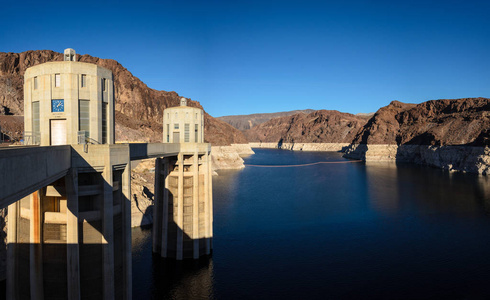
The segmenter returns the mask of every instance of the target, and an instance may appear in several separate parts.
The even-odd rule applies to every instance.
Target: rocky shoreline
[[[377,161],[388,161],[412,163],[426,165],[439,168],[450,171],[456,171],[472,173],[476,173],[482,175],[490,175],[490,147],[486,146],[459,146],[455,145],[447,146],[417,145],[379,145],[357,144],[351,144],[345,151],[345,158],[359,159],[370,162]]]
[[[419,145],[365,144],[325,143],[248,143],[253,148],[259,148],[280,149],[298,151],[326,151],[345,152],[344,157],[354,159],[363,160],[367,162],[397,162],[412,163],[431,166],[450,171],[458,171],[486,175],[490,175],[490,147],[486,146],[443,146]]]
[[[211,149],[212,167],[214,171],[221,169],[244,169],[244,162],[242,158],[244,156],[250,155],[254,153],[249,144],[232,144],[228,146],[212,146]]]

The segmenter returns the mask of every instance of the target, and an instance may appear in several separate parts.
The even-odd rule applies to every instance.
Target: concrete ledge
[[[130,160],[137,160],[149,158],[160,157],[172,155],[177,155],[180,151],[180,145],[182,144],[176,143],[149,143],[151,144],[143,143],[133,143],[129,144],[128,143],[130,151]]]
[[[67,224],[67,217],[66,213],[56,212],[45,212],[44,217],[45,223],[48,224]]]
[[[62,177],[66,175],[71,165],[71,146],[67,145],[61,146],[35,147],[16,147],[0,149],[0,186],[0,208],[3,208]]]

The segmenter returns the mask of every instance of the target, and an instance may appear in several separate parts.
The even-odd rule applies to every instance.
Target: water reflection
[[[365,167],[367,187],[367,196],[373,209],[384,215],[390,215],[396,213],[400,208],[400,203],[399,205],[400,197],[398,179],[398,174],[396,164],[387,162],[382,162],[372,163],[368,162]]]
[[[480,176],[478,182],[479,183],[479,187],[480,199],[482,199],[482,201],[480,201],[480,205],[482,206],[484,210],[487,215],[490,215],[490,176],[486,175],[488,176]]]
[[[239,192],[238,188],[239,182],[238,178],[240,174],[243,170],[219,170],[218,172],[219,176],[213,176],[213,193],[224,194],[230,195],[225,201],[220,201],[220,198],[216,199],[213,199],[213,203],[214,211],[218,213],[222,213],[226,214],[227,212],[231,211],[236,198],[238,192]]]
[[[366,175],[368,197],[373,209],[384,215],[393,215],[400,213],[421,215],[428,214],[448,214],[463,215],[482,214],[481,207],[485,207],[485,211],[490,212],[489,200],[490,196],[490,183],[487,177],[474,174],[453,173],[438,169],[414,165],[379,162],[366,163],[365,171]]]
[[[163,259],[157,255],[152,255],[151,242],[151,228],[132,228],[133,285],[133,299],[210,299],[214,298],[213,282],[213,262],[211,258],[202,258],[198,260],[183,261],[167,260]]]

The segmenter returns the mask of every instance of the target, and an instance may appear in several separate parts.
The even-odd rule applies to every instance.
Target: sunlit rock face
[[[352,144],[346,151],[346,157],[359,158],[368,161],[388,161],[409,162],[428,165],[453,171],[459,171],[483,174],[489,174],[490,164],[490,99],[484,98],[464,98],[466,99],[442,100],[434,100],[415,105],[394,101],[387,106],[380,109],[357,134]]]
[[[328,110],[319,110],[308,114],[300,113],[290,116],[275,118],[254,127],[250,130],[244,132],[250,142],[265,142],[282,144],[293,143],[349,143],[353,140],[357,133],[368,120],[369,116],[363,115],[359,116],[341,112]]]
[[[449,100],[432,100],[416,105],[393,101],[387,106],[380,108],[376,113],[357,134],[352,142],[356,144],[382,144],[435,145],[439,146],[446,145],[458,145],[485,146],[490,145],[490,99],[484,98],[464,98]]]

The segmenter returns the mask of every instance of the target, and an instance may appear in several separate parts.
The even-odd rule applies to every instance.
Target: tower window
[[[38,80],[37,76],[35,77],[34,78],[34,89],[37,89],[38,87]]]
[[[195,124],[195,141],[197,144],[198,140],[198,124]]]
[[[32,131],[33,135],[32,139],[33,139],[32,143],[34,144],[38,144],[40,142],[39,137],[40,139],[40,110],[39,101],[35,101],[37,102],[32,102]]]
[[[90,109],[89,111],[90,105],[90,101],[88,100],[79,100],[79,130],[81,131],[85,131],[85,137],[89,137],[90,125]]]
[[[102,78],[102,87],[103,91],[106,91],[107,89],[107,80],[104,78]]]
[[[167,139],[166,137],[167,143],[169,143],[169,135],[170,137],[169,130],[169,124],[167,124],[166,126],[166,130],[167,136],[166,134]]]
[[[174,124],[174,129],[177,130],[179,129],[179,124],[177,123]]]
[[[55,74],[55,87],[60,87],[61,85],[61,78],[60,74]]]
[[[190,126],[189,124],[185,124],[185,133],[184,138],[185,140],[183,141],[188,142],[190,141]]]
[[[87,85],[87,79],[86,74],[82,74],[81,77],[81,87],[86,87]]]
[[[102,144],[107,144],[108,142],[108,137],[107,139],[108,134],[107,129],[107,115],[108,111],[107,107],[107,103],[102,103]]]

